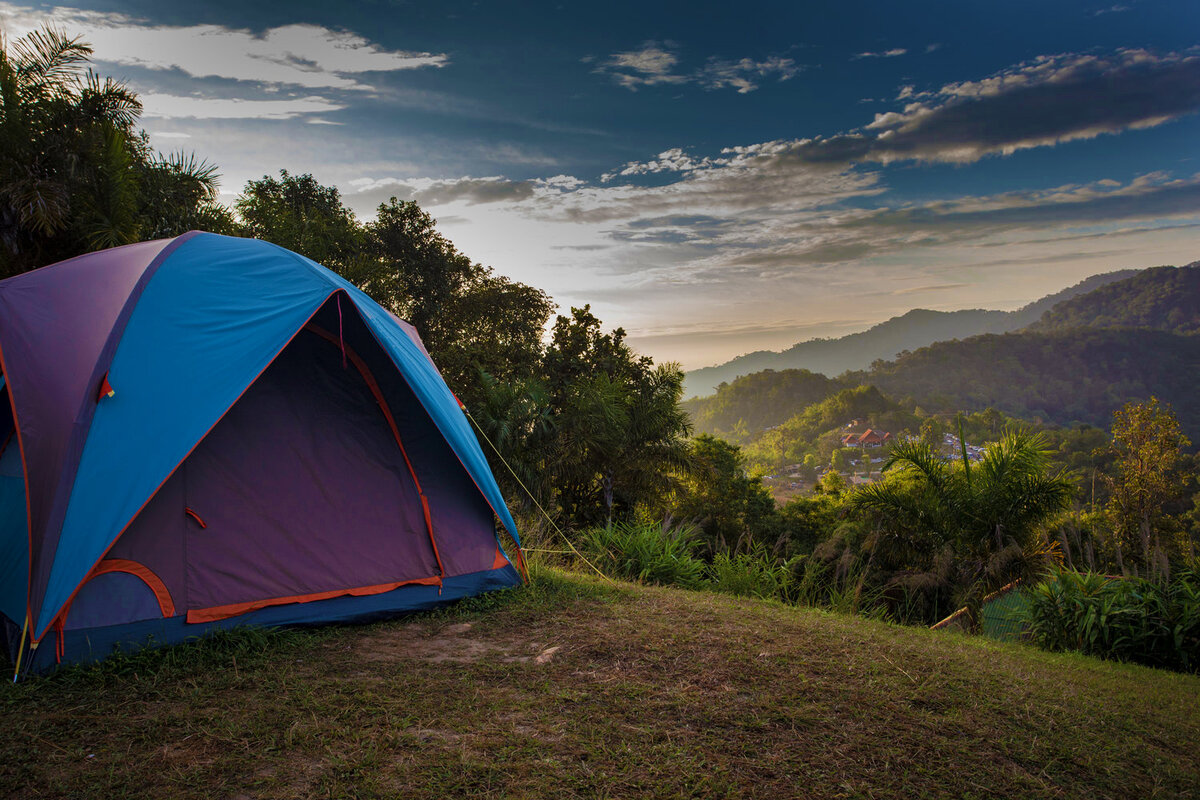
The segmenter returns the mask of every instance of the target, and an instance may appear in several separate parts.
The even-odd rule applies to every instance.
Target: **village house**
[[[847,434],[841,438],[842,446],[878,447],[892,440],[894,436],[889,432],[877,431],[873,429],[868,429],[860,434],[853,433]]]

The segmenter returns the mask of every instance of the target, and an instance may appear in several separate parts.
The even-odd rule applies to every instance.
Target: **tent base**
[[[106,627],[65,631],[60,658],[55,655],[55,633],[48,634],[24,671],[28,673],[46,674],[69,664],[98,662],[116,652],[132,652],[149,647],[158,647],[196,640],[214,631],[246,626],[271,628],[280,627],[305,627],[336,623],[359,623],[372,622],[436,608],[464,598],[519,585],[522,581],[513,566],[509,563],[505,567],[445,578],[442,587],[422,585],[406,585],[388,592],[364,596],[344,596],[311,602],[269,607],[214,622],[187,624],[185,614]]]

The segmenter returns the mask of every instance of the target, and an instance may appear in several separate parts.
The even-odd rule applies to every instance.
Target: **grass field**
[[[1200,797],[1200,678],[1042,651],[708,593],[635,586],[542,570],[531,587],[466,602],[448,611],[382,624],[279,633],[236,633],[205,643],[152,652],[0,688],[0,797],[140,798],[447,797],[914,797]]]

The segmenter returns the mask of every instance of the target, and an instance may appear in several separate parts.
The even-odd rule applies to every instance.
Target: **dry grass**
[[[583,577],[543,572],[533,587],[469,602],[451,611],[393,623],[271,635],[247,634],[64,673],[0,690],[0,795],[18,797],[769,797],[1197,797],[1200,784],[1200,678],[1102,662],[706,593],[625,585],[615,589]]]

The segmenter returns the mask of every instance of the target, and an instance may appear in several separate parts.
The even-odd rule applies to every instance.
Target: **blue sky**
[[[362,219],[389,196],[419,200],[462,251],[500,272],[548,290],[563,308],[590,302],[607,324],[625,326],[638,349],[689,368],[723,361],[738,354],[861,329],[912,308],[1014,308],[1100,271],[1200,260],[1200,3],[1177,1],[954,3],[524,4],[372,2],[81,2],[58,6],[0,0],[0,23],[11,37],[47,22],[90,40],[100,72],[124,79],[143,97],[143,124],[160,150],[186,149],[220,166],[227,200],[250,179],[285,168],[337,186]]]

